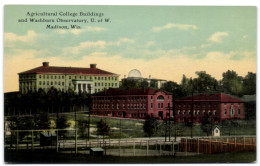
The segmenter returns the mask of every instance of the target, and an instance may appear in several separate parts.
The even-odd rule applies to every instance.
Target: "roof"
[[[95,93],[93,96],[111,96],[128,95],[153,95],[157,93],[158,92],[162,92],[166,94],[167,95],[171,95],[171,93],[165,91],[159,90],[153,88],[139,89],[131,89],[115,88],[110,88],[110,89],[102,91],[102,92]]]
[[[116,74],[106,71],[100,69],[93,67],[95,68],[85,68],[69,67],[65,67],[47,66],[41,66],[30,70],[19,73],[20,74],[59,74],[76,75],[116,75]]]
[[[237,102],[239,103],[243,102],[243,101],[232,96],[222,93],[217,93],[215,94],[204,94],[194,95],[193,97],[193,101],[209,101],[226,102]],[[188,96],[190,97],[186,97],[181,99],[176,100],[176,102],[186,101],[190,101],[192,100],[192,96]]]

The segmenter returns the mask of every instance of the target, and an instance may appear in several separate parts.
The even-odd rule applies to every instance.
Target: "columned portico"
[[[81,92],[85,92],[89,93],[89,88],[87,87],[91,87],[91,94],[95,92],[92,90],[94,86],[94,84],[92,80],[72,80],[74,87],[74,91],[77,93]]]

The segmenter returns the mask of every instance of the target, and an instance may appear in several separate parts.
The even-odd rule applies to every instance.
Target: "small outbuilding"
[[[221,136],[220,135],[220,128],[218,126],[214,126],[212,130],[212,136],[217,137]]]
[[[90,155],[95,156],[103,156],[104,152],[104,149],[102,148],[91,148],[90,151]]]
[[[43,146],[56,146],[57,144],[57,140],[55,131],[43,131],[45,132],[41,132],[40,137],[40,145]]]

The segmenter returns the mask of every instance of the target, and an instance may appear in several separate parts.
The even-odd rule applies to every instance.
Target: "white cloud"
[[[121,38],[116,41],[111,42],[107,43],[110,45],[114,45],[119,46],[124,43],[128,43],[132,44],[130,43],[135,43],[135,40],[133,39],[125,38]]]
[[[223,42],[222,41],[222,38],[229,35],[227,32],[215,32],[208,40],[212,42],[219,43]]]
[[[27,42],[31,41],[37,37],[37,34],[32,30],[27,31],[27,34],[25,35],[20,36],[13,33],[8,32],[4,33],[4,38],[5,42],[17,42],[15,41]]]
[[[210,47],[212,45],[210,44],[201,44],[201,46],[199,47],[203,48]]]
[[[148,47],[155,46],[156,44],[156,42],[152,41],[150,41],[146,43],[147,48]]]
[[[170,29],[175,28],[183,30],[193,29],[197,29],[199,28],[195,25],[185,24],[176,24],[170,23],[161,27],[154,27],[152,30],[152,31],[157,32],[159,32],[166,29]]]

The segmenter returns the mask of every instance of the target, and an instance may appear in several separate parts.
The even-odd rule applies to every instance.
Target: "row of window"
[[[95,81],[95,87],[100,86],[106,86],[110,87],[111,84],[111,87],[115,87],[113,86],[117,87],[119,85],[116,83],[110,83],[112,84],[108,83],[102,83],[104,82],[99,83],[101,82],[96,83]]]
[[[104,112],[94,112],[91,114],[100,115],[110,115],[108,114],[115,116],[124,116],[123,113],[119,112],[115,112],[113,113],[110,111],[106,111]],[[132,113],[127,115],[130,115],[132,117],[136,117],[137,118],[142,117],[146,117],[147,115],[147,113]]]
[[[116,109],[121,109],[119,108],[124,109],[128,108],[126,109],[132,109],[130,110],[135,109],[146,109],[146,104],[129,104],[125,105],[124,103],[121,107],[119,104],[116,105]],[[93,109],[111,109],[109,108],[115,109],[115,107],[113,103],[110,107],[110,104],[93,104]]]
[[[63,82],[57,81],[59,82],[55,81],[54,82],[52,81],[48,82],[50,81],[46,81],[46,85],[60,85],[64,86],[66,84]],[[39,81],[39,85],[45,85],[45,81],[41,81],[43,82]],[[68,85],[71,86],[71,85],[72,84]]]
[[[211,106],[217,107],[217,105],[216,104],[212,104],[208,103],[207,105],[203,104],[202,105],[198,104],[194,104],[193,107],[196,108],[206,108],[206,106],[209,107],[213,107]],[[191,108],[191,104],[181,104],[176,106],[179,108],[182,108],[180,107],[185,108]]]
[[[148,98],[144,96],[138,96],[136,97],[93,97],[93,100],[98,101],[108,101],[108,102],[116,100],[118,101],[122,100],[123,101],[127,101],[125,100],[130,101],[144,101]]]
[[[178,110],[177,113],[179,115],[186,115],[188,112],[188,115],[191,115],[191,111],[189,109],[188,111],[184,110],[182,111]],[[206,115],[206,113],[205,111],[201,111],[197,110],[199,111],[193,111],[193,115],[196,115],[194,116],[199,115],[197,116],[201,115],[202,112],[202,115]],[[217,114],[216,110],[213,110],[213,115],[216,115]],[[209,111],[211,110],[207,111],[207,114],[210,115],[211,115],[211,111]]]
[[[234,109],[230,109],[230,116],[234,116],[235,114],[235,110]],[[224,116],[227,116],[227,110],[225,108],[224,112]],[[240,115],[240,111],[241,112],[239,108],[237,111],[237,115]]]
[[[85,79],[93,80],[91,79],[96,80],[117,80],[117,77],[105,77],[89,76],[69,76],[69,79],[84,79],[87,80]],[[39,75],[39,79],[46,79],[44,78],[49,79],[63,79],[65,78],[64,75],[60,76],[61,75]]]

